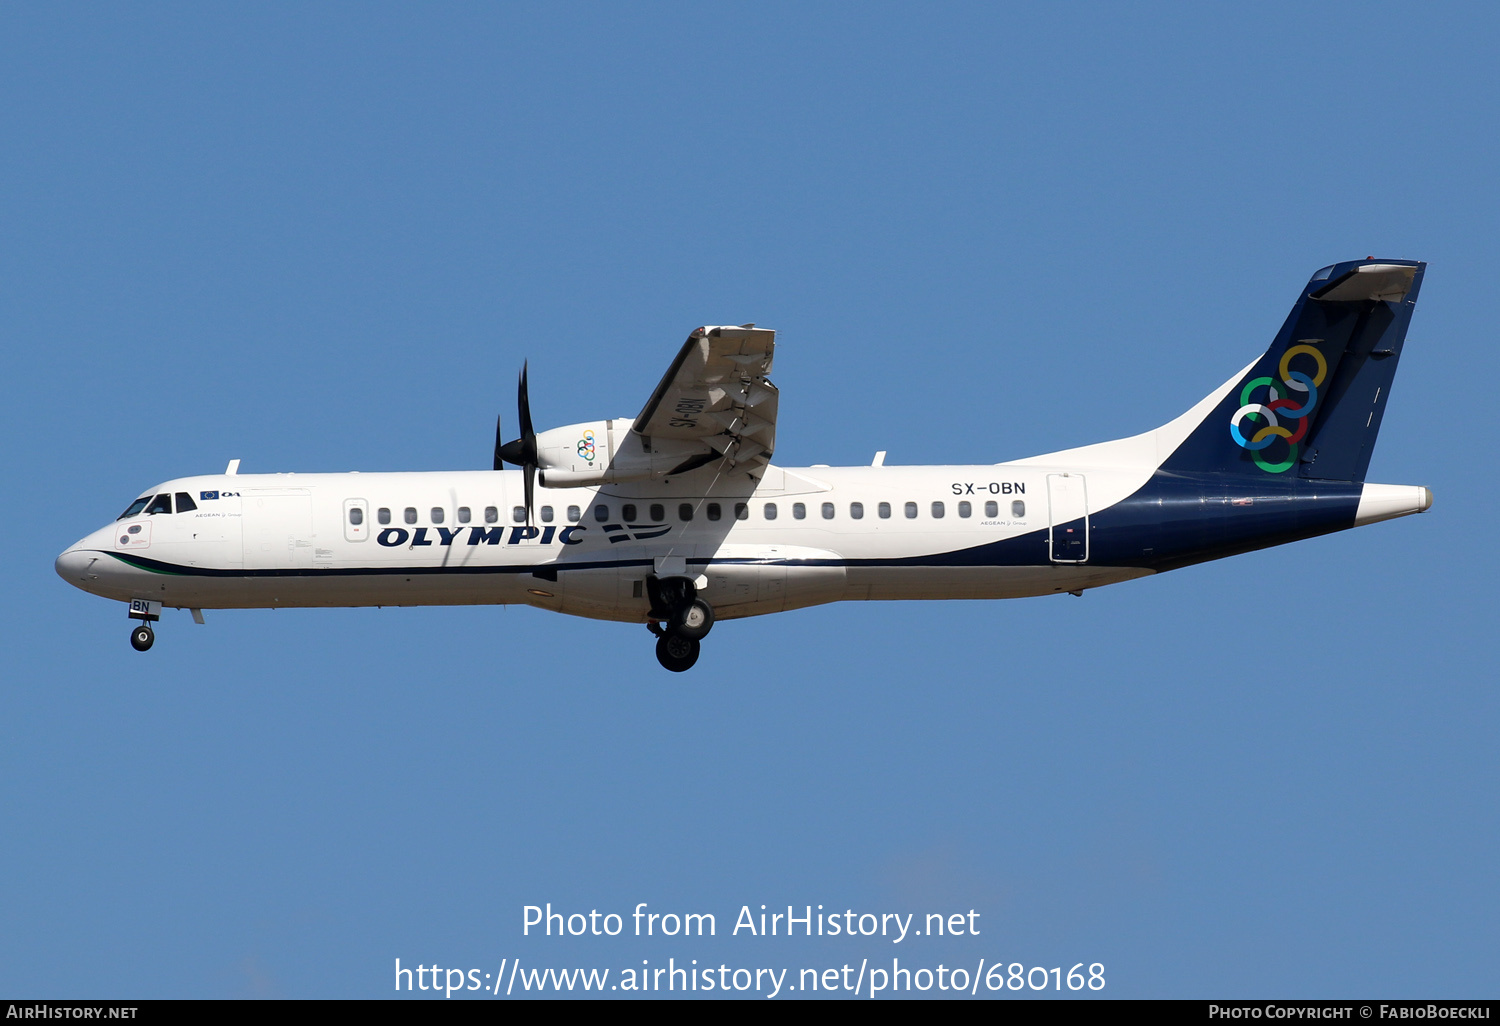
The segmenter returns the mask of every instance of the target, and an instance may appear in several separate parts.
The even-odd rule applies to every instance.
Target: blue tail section
[[[1318,271],[1307,283],[1270,348],[1161,465],[1162,472],[1184,474],[1220,473],[1248,475],[1283,481],[1296,478],[1344,482],[1363,482],[1426,266],[1423,262],[1374,259],[1336,264]]]

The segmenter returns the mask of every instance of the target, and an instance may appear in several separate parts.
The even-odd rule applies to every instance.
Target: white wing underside
[[[768,377],[773,362],[775,331],[747,326],[703,326],[692,333],[631,428],[647,452],[668,452],[683,458],[675,474],[714,464],[718,473],[746,473],[758,476],[773,454],[779,393]]]

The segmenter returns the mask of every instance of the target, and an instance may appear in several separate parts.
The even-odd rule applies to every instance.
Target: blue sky
[[[1494,996],[1500,900],[1495,748],[1493,466],[1479,423],[1492,401],[1497,70],[1488,8],[1375,4],[1353,12],[1286,6],[481,5],[6,6],[0,18],[0,331],[5,341],[6,642],[0,730],[0,992],[13,995],[374,997],[391,992],[393,964],[627,966],[673,958],[800,969],[901,956],[913,963],[1105,964],[1109,996]],[[640,628],[499,608],[209,612],[206,627],[168,611],[149,655],[130,650],[123,608],[67,587],[51,570],[56,554],[157,481],[243,462],[245,472],[486,468],[497,411],[514,424],[514,379],[525,358],[539,425],[635,414],[692,327],[752,321],[778,329],[779,463],[991,463],[1145,430],[1184,410],[1265,348],[1312,269],[1367,254],[1431,262],[1370,478],[1433,488],[1430,513],[1071,597],[995,603],[847,604],[719,625],[692,674],[667,675]],[[891,912],[981,911],[981,936],[904,943],[723,937],[741,905]],[[722,936],[701,941],[521,937],[523,905],[716,913]]]

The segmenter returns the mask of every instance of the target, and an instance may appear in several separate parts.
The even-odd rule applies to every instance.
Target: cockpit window
[[[146,509],[147,515],[162,514],[170,514],[172,510],[170,494],[160,494],[155,497]]]
[[[140,514],[153,497],[149,495],[136,499],[116,520],[126,519]]]
[[[180,492],[174,494],[175,502],[176,512],[181,513],[196,510],[197,506],[188,493]]]

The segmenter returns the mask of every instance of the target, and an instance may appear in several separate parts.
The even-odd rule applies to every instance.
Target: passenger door
[[[1049,529],[1049,553],[1052,562],[1081,564],[1087,561],[1089,528],[1085,477],[1078,474],[1062,473],[1048,475]]]

